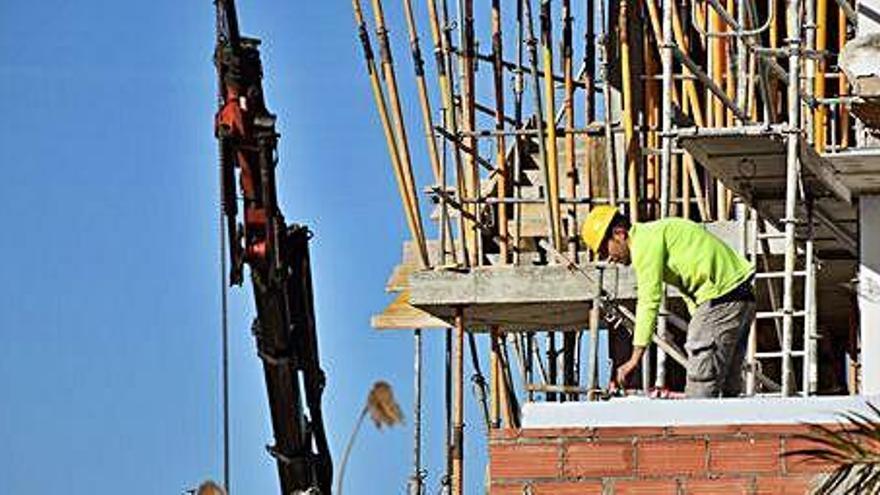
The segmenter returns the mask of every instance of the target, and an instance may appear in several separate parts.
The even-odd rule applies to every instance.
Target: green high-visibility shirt
[[[656,221],[634,224],[630,230],[630,243],[631,259],[637,281],[637,304],[635,329],[633,337],[633,345],[645,346],[649,343],[656,326],[656,319],[662,299],[664,281],[680,290],[692,314],[697,306],[727,293],[749,278],[753,272],[753,266],[748,261],[700,224],[681,218],[667,218]]]

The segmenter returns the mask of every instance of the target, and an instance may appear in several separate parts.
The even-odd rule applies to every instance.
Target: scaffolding
[[[474,333],[487,334],[489,381],[482,394],[488,427],[517,426],[519,401],[599,400],[605,393],[599,385],[600,345],[608,345],[612,360],[623,352],[614,337],[632,316],[632,275],[594,261],[579,241],[579,224],[594,205],[613,204],[635,222],[674,216],[697,220],[743,252],[756,266],[755,285],[759,308],[750,336],[746,362],[746,394],[793,396],[857,391],[855,379],[822,378],[835,373],[845,358],[819,350],[822,345],[849,349],[849,363],[857,368],[858,356],[848,321],[855,310],[842,288],[851,278],[858,252],[856,196],[862,181],[846,165],[864,147],[868,130],[850,113],[855,104],[863,110],[873,103],[853,94],[837,59],[856,29],[857,13],[849,0],[584,0],[575,12],[570,0],[488,2],[428,0],[415,11],[411,0],[401,0],[407,36],[395,41],[408,46],[424,145],[408,142],[405,106],[381,0],[372,0],[373,30],[367,24],[359,0],[353,0],[357,28],[411,239],[387,288],[399,295],[373,325],[382,328],[447,328],[448,472],[452,493],[461,493],[465,339],[469,342],[474,369],[480,368]],[[658,319],[655,354],[646,356],[637,387],[654,396],[671,396],[683,380],[681,343],[687,326],[680,297],[670,288]],[[518,298],[481,306],[452,297],[428,303],[424,287],[453,279],[477,288],[479,277],[497,277],[497,284],[555,284],[554,295],[578,284],[568,279],[574,266],[592,292],[577,301]],[[421,52],[420,18],[430,27],[434,63],[426,63]],[[420,462],[416,461],[413,485],[420,491]],[[416,159],[410,148],[422,150],[427,159]],[[425,171],[413,170],[414,163],[428,163]],[[372,41],[379,45],[378,71]],[[431,177],[421,186],[416,177]]]

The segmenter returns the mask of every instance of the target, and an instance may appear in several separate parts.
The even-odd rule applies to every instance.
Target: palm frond
[[[806,463],[811,460],[831,464],[833,468],[813,492],[820,495],[836,493],[876,493],[880,488],[880,408],[867,401],[871,415],[858,411],[846,411],[838,414],[840,419],[835,428],[822,424],[808,423],[810,432],[793,437],[811,442],[813,446],[788,452],[783,456],[803,458]]]

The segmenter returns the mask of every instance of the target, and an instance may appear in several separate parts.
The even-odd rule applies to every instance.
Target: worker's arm
[[[637,303],[635,325],[635,329],[633,333],[633,350],[630,358],[617,369],[615,379],[618,386],[624,387],[628,377],[639,364],[652,337],[656,323],[656,319],[662,298],[663,284],[663,272],[666,260],[665,244],[661,235],[649,235],[638,239],[638,244],[633,251],[633,266],[635,270],[637,281]]]
[[[637,303],[635,325],[633,336],[633,346],[646,347],[650,342],[656,326],[656,321],[663,295],[663,275],[666,258],[665,244],[661,234],[645,239],[640,239],[640,244],[634,254],[633,263],[637,280]]]
[[[619,367],[618,366],[617,372],[615,377],[616,383],[619,387],[624,388],[628,377],[639,364],[646,349],[644,346],[634,346],[632,352],[631,357]]]

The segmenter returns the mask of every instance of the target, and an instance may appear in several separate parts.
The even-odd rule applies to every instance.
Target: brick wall
[[[800,425],[727,425],[667,427],[496,430],[490,442],[491,495],[643,494],[800,494],[808,492],[815,475],[823,471],[827,465],[797,457],[781,457],[783,453],[808,447],[807,441],[794,437],[808,431]]]

